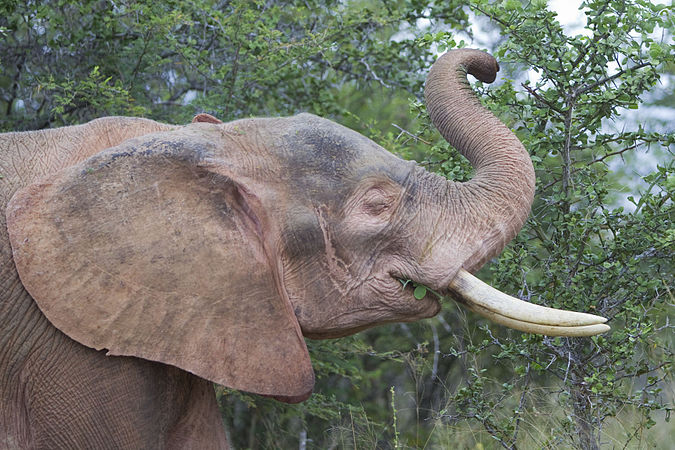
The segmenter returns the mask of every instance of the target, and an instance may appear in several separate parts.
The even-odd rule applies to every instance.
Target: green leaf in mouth
[[[427,289],[425,286],[421,285],[417,285],[414,291],[414,297],[418,300],[420,300],[425,297],[426,293],[427,293]]]

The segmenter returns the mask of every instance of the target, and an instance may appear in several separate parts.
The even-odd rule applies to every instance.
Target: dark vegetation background
[[[596,313],[610,318],[612,332],[589,339],[547,338],[504,329],[463,311],[448,300],[440,316],[420,323],[390,325],[339,340],[308,342],[318,379],[315,395],[303,404],[292,406],[216,387],[234,448],[672,448],[675,428],[669,423],[673,397],[673,265],[675,244],[673,150],[673,7],[642,0],[620,1],[588,0],[581,4],[586,27],[580,34],[567,33],[544,1],[329,0],[267,1],[166,0],[30,1],[0,0],[0,131],[19,131],[78,124],[103,115],[136,115],[177,124],[188,123],[196,112],[209,112],[225,121],[242,117],[288,115],[307,110],[350,126],[392,151],[458,181],[470,177],[470,167],[430,126],[422,100],[423,79],[438,52],[465,45],[487,47],[503,66],[497,86],[474,85],[488,107],[516,132],[531,153],[538,177],[537,197],[529,221],[503,254],[480,272],[481,277],[504,291],[536,303]]]

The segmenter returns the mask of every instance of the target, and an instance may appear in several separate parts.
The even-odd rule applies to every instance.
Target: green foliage
[[[109,2],[94,0],[80,2],[52,1],[3,4],[0,27],[4,34],[0,56],[4,66],[0,78],[0,130],[32,129],[83,122],[104,114],[116,113],[143,114],[161,120],[180,123],[190,120],[195,111],[206,111],[226,121],[251,115],[293,114],[303,110],[327,116],[338,116],[345,113],[337,100],[341,91],[355,85],[363,87],[371,84],[413,90],[421,87],[423,70],[433,58],[428,45],[420,47],[413,38],[390,41],[390,37],[404,27],[413,27],[417,19],[427,12],[405,2],[286,1],[243,0],[227,1],[210,0],[157,2],[149,0]],[[455,11],[460,3],[453,1],[438,9],[446,12]],[[448,22],[455,24],[467,19],[461,11]],[[96,104],[96,97],[114,98],[114,103]],[[126,102],[133,102],[133,108],[123,108]]]
[[[647,123],[622,122],[622,116],[643,105],[673,69],[673,7],[640,0],[583,2],[584,33],[568,35],[544,0],[523,1],[337,0],[275,1],[254,0],[80,1],[0,2],[0,130],[20,130],[79,123],[107,114],[141,115],[173,123],[185,123],[202,110],[227,120],[253,115],[281,115],[307,111],[330,117],[367,135],[385,147],[447,177],[463,182],[473,174],[468,162],[439,137],[430,124],[422,100],[423,79],[437,51],[470,45],[469,13],[501,34],[493,49],[506,79],[495,87],[474,84],[485,104],[513,129],[530,152],[537,174],[537,197],[524,231],[480,275],[498,288],[532,302],[609,316],[612,332],[589,339],[545,338],[502,329],[445,302],[439,317],[419,323],[391,325],[339,340],[307,342],[317,376],[317,391],[306,403],[290,405],[218,387],[217,394],[235,448],[322,448],[598,448],[601,441],[617,447],[647,447],[672,430],[666,422],[672,408],[672,345],[673,263],[675,259],[673,134],[658,132]],[[633,169],[649,159],[657,168],[636,183]],[[673,95],[665,93],[658,101],[671,109]],[[425,286],[414,286],[418,299],[427,293]]]
[[[91,110],[108,115],[123,115],[140,116],[145,113],[145,109],[141,107],[135,107],[133,99],[119,79],[112,83],[112,77],[103,77],[98,66],[94,66],[87,78],[78,81],[68,80],[57,82],[50,73],[46,83],[39,87],[50,92],[52,97],[53,105],[51,112],[54,116],[64,120],[64,114],[72,108],[77,108],[81,111]]]

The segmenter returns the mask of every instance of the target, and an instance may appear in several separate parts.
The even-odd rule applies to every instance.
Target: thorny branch
[[[526,369],[525,384],[522,389],[522,392],[520,397],[518,409],[518,413],[516,417],[516,421],[513,434],[510,442],[514,447],[517,440],[517,436],[518,434],[522,416],[522,412],[525,406],[526,394],[527,394],[531,379],[530,372],[530,363],[528,362]]]

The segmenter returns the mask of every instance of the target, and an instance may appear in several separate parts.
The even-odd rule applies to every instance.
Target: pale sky
[[[583,28],[586,23],[585,16],[579,9],[582,0],[549,0],[548,5],[549,9],[556,12],[558,16],[558,20],[567,34],[575,35],[576,34],[586,34]]]

